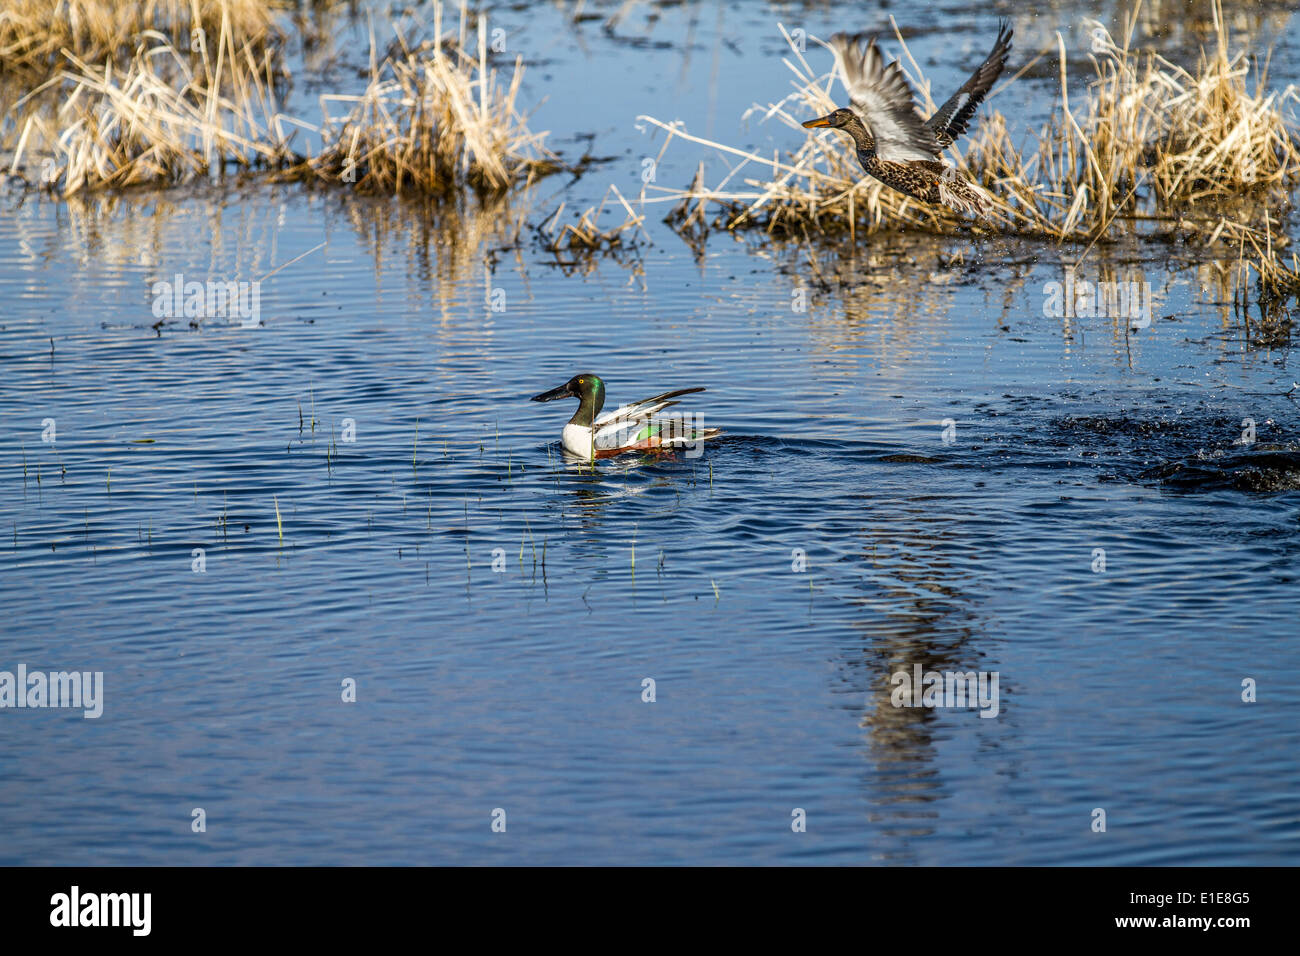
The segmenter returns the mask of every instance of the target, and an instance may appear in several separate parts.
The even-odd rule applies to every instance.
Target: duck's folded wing
[[[593,426],[598,429],[611,424],[633,422],[647,418],[676,402],[670,401],[683,395],[706,391],[705,387],[692,387],[667,392],[620,407],[596,419]]]
[[[933,134],[917,111],[913,92],[897,60],[887,63],[873,38],[862,48],[859,37],[838,33],[832,36],[829,43],[849,94],[851,106],[870,131],[875,141],[877,155],[882,159],[900,162],[933,159],[941,150]]]
[[[718,437],[722,433],[716,428],[707,428],[693,415],[668,415],[654,418],[647,417],[636,421],[620,421],[601,427],[594,435],[594,446],[597,452],[606,452],[639,449],[690,447],[705,440]]]
[[[1008,21],[1002,20],[999,25],[999,32],[992,51],[966,82],[925,124],[943,146],[949,145],[966,132],[971,119],[1004,68],[1010,52],[1013,30]]]

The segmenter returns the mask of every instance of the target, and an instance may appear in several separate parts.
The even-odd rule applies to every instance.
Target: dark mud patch
[[[1124,412],[1113,415],[1071,415],[1052,424],[1051,432],[1075,446],[1104,445],[1083,452],[1084,457],[1097,457],[1115,465],[1114,478],[1142,483],[1155,482],[1181,491],[1231,489],[1250,492],[1280,492],[1300,489],[1300,446],[1286,439],[1297,432],[1295,428],[1270,418],[1245,420],[1233,414],[1194,412],[1137,417]]]
[[[976,407],[981,416],[999,423],[980,437],[989,445],[1035,457],[1037,465],[1061,465],[1063,455],[1069,463],[1103,469],[1098,480],[1162,485],[1179,490],[1235,490],[1266,493],[1300,490],[1300,421],[1284,403],[1273,403],[1251,418],[1240,409],[1263,403],[1259,398],[1235,410],[1220,403],[1189,403],[1150,396],[1136,407],[1129,402],[1113,411],[1104,410],[1105,395],[1088,396],[1088,409],[1063,415],[1048,406],[1055,400],[1047,397],[1006,396],[1011,410],[997,410],[988,402]],[[1010,422],[1029,417],[1016,428]]]
[[[1170,461],[1142,472],[1138,477],[1146,481],[1156,481],[1173,488],[1184,490],[1202,490],[1233,489],[1242,491],[1271,493],[1300,490],[1300,450],[1295,446],[1267,445],[1232,451],[1202,451],[1183,459]]]

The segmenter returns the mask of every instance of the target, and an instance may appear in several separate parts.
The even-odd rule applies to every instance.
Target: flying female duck
[[[545,402],[567,397],[580,399],[577,411],[563,429],[562,444],[566,451],[588,460],[609,457],[628,451],[691,447],[721,434],[719,429],[701,427],[698,415],[674,415],[655,417],[665,409],[679,403],[672,400],[682,395],[705,391],[704,387],[687,388],[668,392],[624,406],[599,417],[605,398],[605,383],[595,375],[584,373],[575,376],[563,385],[533,397],[532,401]]]
[[[962,213],[988,218],[992,205],[985,191],[958,176],[956,169],[941,161],[942,151],[965,133],[972,117],[1004,67],[1011,48],[1012,28],[1003,20],[992,52],[957,92],[926,121],[918,112],[911,88],[897,60],[886,63],[873,38],[863,50],[858,39],[838,32],[829,40],[852,105],[802,124],[806,128],[829,127],[845,130],[854,140],[858,159],[866,172],[889,187],[924,202],[945,205]]]

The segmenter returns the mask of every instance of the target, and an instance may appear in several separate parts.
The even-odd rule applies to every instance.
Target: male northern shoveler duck
[[[677,414],[657,417],[664,409],[680,403],[672,400],[683,395],[706,391],[702,386],[671,391],[629,404],[601,416],[605,395],[605,384],[600,378],[589,373],[581,373],[562,385],[533,397],[532,401],[545,402],[567,397],[578,398],[578,410],[562,431],[562,445],[566,451],[589,460],[609,457],[628,451],[691,447],[722,434],[718,428],[703,428],[698,416]]]
[[[873,38],[863,50],[857,38],[838,32],[829,40],[852,105],[802,124],[806,128],[830,127],[844,130],[855,140],[858,159],[866,172],[889,187],[925,202],[946,205],[954,210],[987,218],[992,206],[988,196],[980,188],[958,176],[956,170],[942,161],[942,151],[964,133],[976,110],[1003,69],[1011,48],[1012,28],[1003,20],[992,52],[957,92],[926,121],[919,114],[911,88],[897,60],[886,63]]]

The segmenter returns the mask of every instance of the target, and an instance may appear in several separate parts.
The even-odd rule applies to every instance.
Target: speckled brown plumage
[[[955,169],[942,161],[942,151],[966,132],[973,115],[1004,67],[1011,48],[1012,29],[1003,21],[993,50],[962,87],[927,120],[923,120],[916,108],[913,92],[896,60],[886,63],[873,39],[862,49],[858,38],[839,33],[831,38],[830,45],[849,94],[851,106],[803,124],[806,128],[827,127],[841,129],[853,138],[860,163],[867,173],[893,189],[924,202],[943,205],[962,213],[987,218],[992,209],[991,198],[980,187],[960,177]]]

